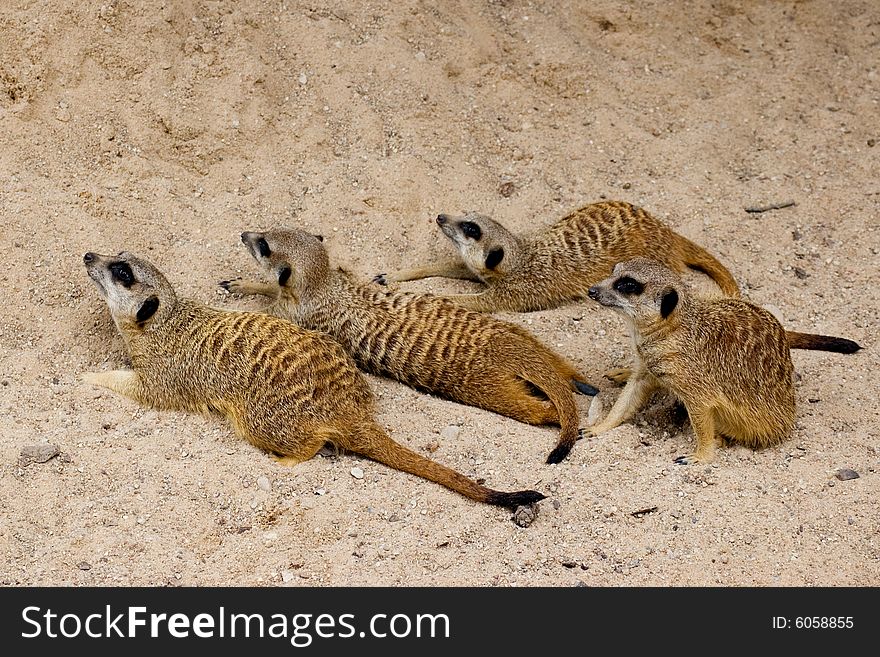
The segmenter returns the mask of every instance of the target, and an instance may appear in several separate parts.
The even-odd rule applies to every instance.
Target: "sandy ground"
[[[831,2],[522,2],[373,2],[11,0],[0,4],[0,205],[3,300],[0,324],[0,583],[50,585],[835,585],[876,586],[880,580],[878,398],[880,152],[880,6],[870,0]],[[82,265],[82,253],[129,250],[153,259],[183,294],[229,308],[249,305],[218,290],[217,280],[256,272],[237,236],[241,231],[285,224],[323,233],[333,259],[364,277],[433,259],[451,250],[431,222],[436,213],[479,209],[519,231],[550,223],[575,206],[605,198],[626,200],[644,207],[714,253],[731,269],[752,301],[775,306],[789,328],[848,336],[867,347],[857,356],[796,352],[798,422],[792,437],[776,449],[724,449],[712,465],[679,467],[672,460],[691,449],[694,435],[662,396],[631,424],[578,444],[564,464],[543,464],[557,433],[415,392],[374,376],[381,422],[398,441],[500,489],[535,487],[549,495],[531,527],[518,527],[505,510],[476,504],[429,482],[350,455],[319,457],[290,470],[245,444],[219,419],[154,411],[80,382],[82,372],[124,366],[124,347]],[[600,374],[630,361],[623,322],[607,310],[584,303],[526,315],[506,314],[577,364],[610,404],[617,392]],[[20,463],[21,449],[48,441],[61,451],[45,463]],[[431,279],[401,286],[414,291],[466,291],[465,282]],[[792,200],[795,207],[749,215],[743,207]],[[853,468],[861,477],[840,482],[837,469]]]

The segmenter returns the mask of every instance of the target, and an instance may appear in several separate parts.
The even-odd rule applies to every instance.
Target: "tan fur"
[[[305,330],[279,318],[251,312],[227,312],[177,297],[171,285],[151,263],[127,253],[109,257],[91,253],[85,255],[86,268],[106,301],[130,355],[133,369],[86,374],[85,381],[111,389],[152,408],[222,414],[244,439],[290,466],[311,458],[326,442],[441,484],[476,501],[512,507],[540,500],[544,496],[533,491],[506,493],[491,490],[394,442],[375,422],[373,395],[365,379],[339,344],[323,333]],[[121,278],[120,268],[128,267],[128,274]]]
[[[613,308],[625,317],[633,339],[636,361],[625,387],[605,419],[589,429],[595,436],[618,426],[633,416],[657,389],[664,388],[673,392],[686,406],[697,440],[696,452],[676,460],[681,464],[711,461],[719,434],[753,448],[776,444],[789,435],[795,420],[795,402],[792,382],[793,368],[785,330],[771,313],[745,300],[732,298],[702,299],[691,295],[676,274],[658,262],[640,258],[616,265],[612,275],[592,288],[588,294],[600,303]],[[635,281],[642,289],[628,289],[629,281]]]
[[[547,462],[560,462],[578,438],[578,415],[571,388],[575,382],[588,391],[573,366],[520,327],[463,308],[438,297],[389,291],[358,282],[347,271],[331,269],[324,245],[314,236],[299,230],[281,229],[263,233],[244,232],[242,239],[261,266],[280,284],[270,295],[276,300],[265,311],[312,329],[326,332],[336,338],[363,369],[393,378],[413,387],[462,403],[490,410],[533,425],[561,424],[560,440]],[[230,291],[240,293],[262,292],[261,284],[229,280],[222,284]]]
[[[528,236],[516,236],[491,218],[471,213],[461,217],[438,215],[437,224],[458,249],[461,262],[439,264],[375,277],[378,282],[385,283],[437,276],[469,279],[485,283],[487,289],[479,294],[454,295],[447,297],[471,310],[484,312],[501,311],[533,311],[555,307],[564,303],[584,299],[590,287],[609,275],[616,263],[636,257],[653,257],[680,274],[689,268],[705,273],[712,278],[726,295],[736,297],[741,293],[731,273],[706,250],[680,235],[642,209],[624,202],[608,201],[588,205],[571,213],[553,225]],[[480,228],[479,239],[468,237],[465,230],[467,222]]]

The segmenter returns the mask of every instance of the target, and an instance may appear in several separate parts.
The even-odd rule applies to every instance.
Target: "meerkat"
[[[546,460],[556,464],[566,456],[579,436],[578,413],[572,391],[593,395],[599,391],[582,380],[574,367],[522,328],[487,315],[471,312],[439,297],[389,291],[371,284],[358,282],[347,270],[331,268],[327,251],[319,238],[302,230],[283,229],[266,232],[244,232],[240,239],[275,284],[265,284],[239,280],[220,282],[227,291],[242,294],[264,294],[274,299],[265,311],[310,329],[326,332],[340,342],[361,368],[372,373],[388,376],[422,391],[501,414],[532,425],[558,424],[561,428],[558,443]]]
[[[311,458],[328,442],[389,466],[441,484],[473,500],[511,508],[536,502],[546,496],[531,490],[509,493],[492,490],[393,441],[374,420],[374,398],[368,383],[341,346],[325,334],[302,329],[289,322],[260,313],[228,311],[212,308],[193,300],[179,298],[163,274],[148,261],[125,252],[112,256],[87,253],[83,256],[87,271],[106,303],[131,357],[132,369],[87,373],[84,381],[113,390],[151,408],[220,414],[229,420],[239,435],[256,447],[271,453],[281,464],[294,465]]]
[[[696,438],[697,447],[693,454],[676,458],[677,464],[688,464],[712,461],[719,434],[753,449],[776,444],[789,435],[795,420],[795,400],[792,380],[793,370],[788,333],[770,312],[746,300],[733,298],[704,299],[691,294],[676,273],[660,263],[649,259],[637,258],[615,266],[611,276],[589,289],[589,297],[621,314],[629,325],[636,361],[624,388],[605,419],[589,428],[589,434],[597,435],[616,427],[633,416],[657,389],[669,389],[685,404]]]
[[[585,299],[590,287],[609,275],[615,263],[641,256],[654,257],[675,271],[695,270],[710,276],[726,296],[740,297],[739,287],[730,272],[710,253],[674,231],[644,210],[624,202],[608,201],[588,205],[572,212],[553,225],[526,236],[515,235],[491,218],[473,213],[458,217],[442,214],[437,216],[436,223],[458,251],[461,261],[437,264],[390,274],[379,274],[373,280],[382,284],[411,280],[434,276],[472,280],[487,285],[481,293],[452,295],[445,297],[471,310],[483,312],[506,311],[526,312],[552,308],[565,303]]]

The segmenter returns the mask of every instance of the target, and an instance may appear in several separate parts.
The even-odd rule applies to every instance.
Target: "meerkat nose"
[[[250,238],[252,234],[251,232],[242,232],[240,236],[240,238],[243,243],[247,243]]]
[[[599,296],[600,292],[600,287],[599,289],[597,286],[593,286],[589,288],[588,292],[588,296],[592,299],[597,300]]]
[[[439,214],[436,218],[436,223],[441,226],[445,224],[448,220],[448,216],[444,214]]]
[[[91,252],[88,252],[84,254],[83,259],[84,263],[88,264],[89,263],[93,262],[95,258],[95,254]]]

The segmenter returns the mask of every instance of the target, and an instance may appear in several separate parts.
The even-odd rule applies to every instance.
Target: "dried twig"
[[[797,204],[793,201],[788,201],[786,202],[770,204],[763,206],[756,206],[743,208],[748,213],[761,213],[772,210],[787,208]]]
[[[650,507],[631,512],[630,515],[634,517],[639,518],[647,514],[651,513],[656,512],[658,508],[657,506],[652,506],[654,507]]]

